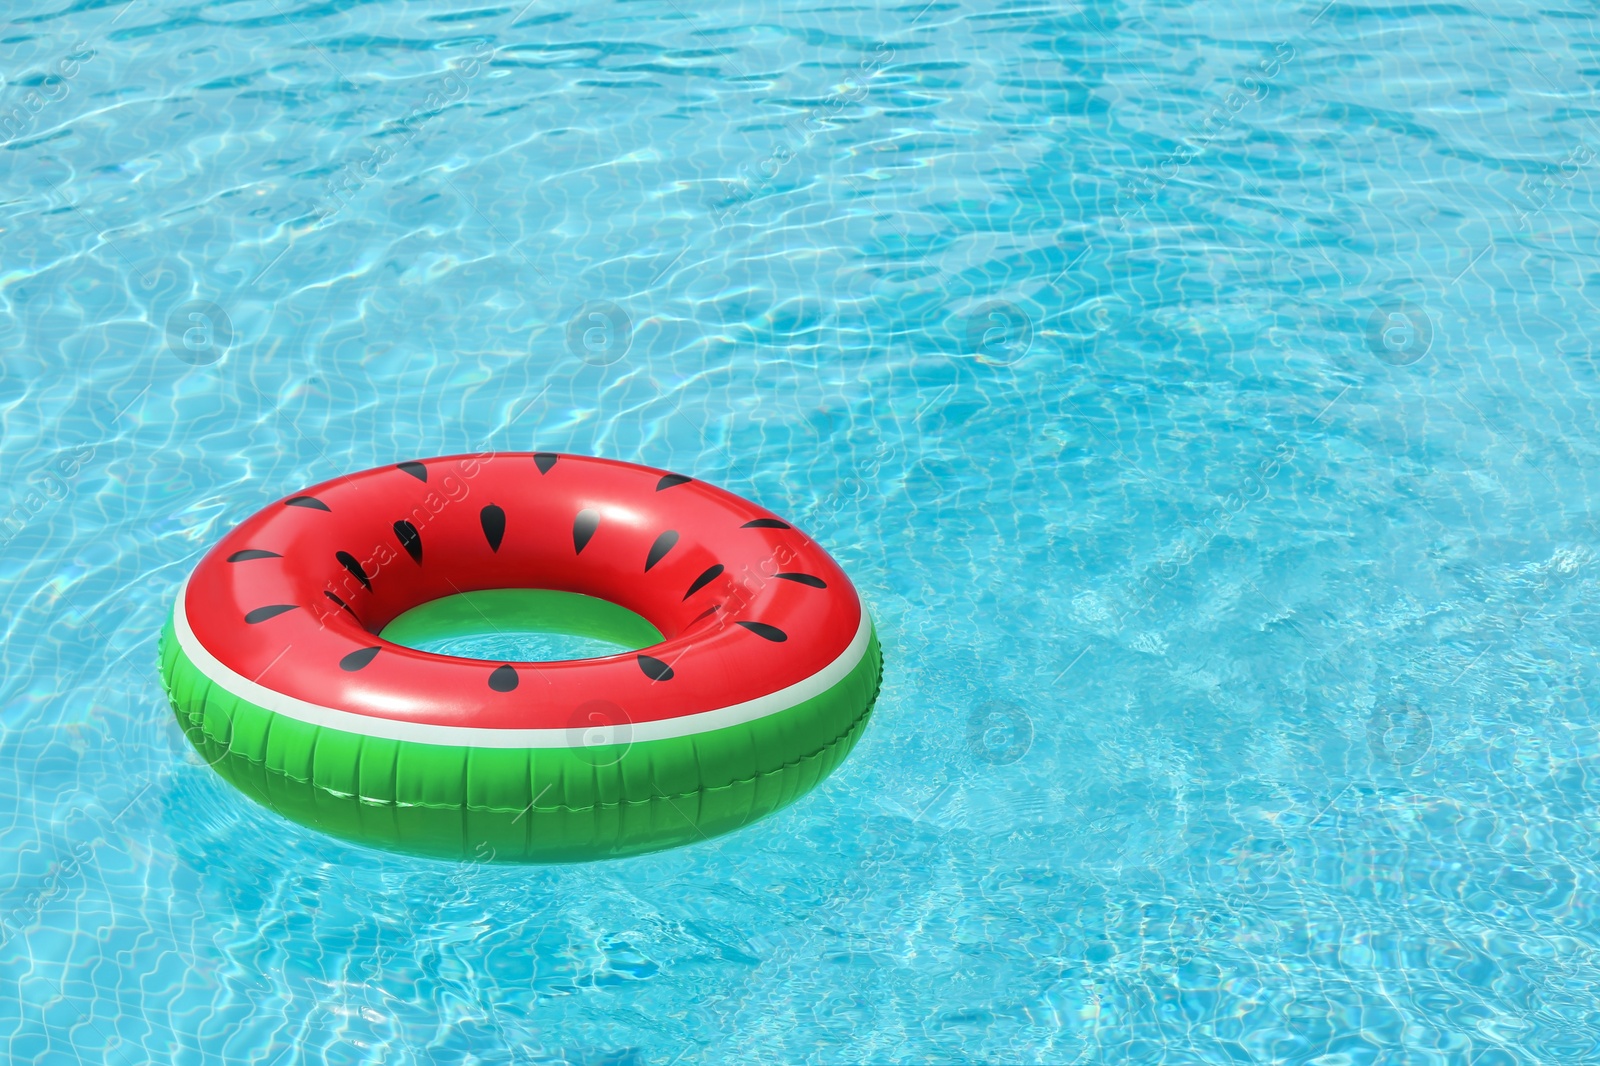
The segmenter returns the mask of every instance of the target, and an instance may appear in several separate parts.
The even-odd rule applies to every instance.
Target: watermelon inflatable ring
[[[328,481],[265,508],[228,533],[201,561],[177,597],[159,649],[162,682],[189,741],[220,774],[256,801],[301,823],[357,842],[420,854],[485,861],[575,861],[620,856],[707,839],[767,815],[805,794],[846,757],[868,720],[881,678],[881,654],[870,617],[846,575],[822,548],[765,510],[707,483],[629,463],[553,453],[493,453],[405,462]],[[513,629],[563,633],[606,640],[627,650],[602,657],[551,662],[488,661],[431,653],[413,645]]]

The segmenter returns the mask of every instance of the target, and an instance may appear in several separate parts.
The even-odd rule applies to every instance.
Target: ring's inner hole
[[[491,589],[453,595],[427,602],[396,617],[378,634],[382,639],[422,651],[461,658],[503,662],[547,662],[594,658],[645,648],[663,641],[661,632],[642,616],[609,601],[576,593],[539,589]]]

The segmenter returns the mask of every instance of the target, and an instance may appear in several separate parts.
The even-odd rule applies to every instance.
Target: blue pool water
[[[221,2],[13,0],[0,15],[0,380],[4,713],[0,771],[0,1060],[21,1063],[484,1063],[895,1062],[1501,1064],[1600,1062],[1600,711],[1595,706],[1600,418],[1591,284],[1600,285],[1598,18],[1592,5],[940,2],[880,5],[240,0]],[[561,869],[453,865],[374,852],[321,837],[252,806],[191,754],[157,687],[154,638],[180,580],[219,535],[267,502],[337,473],[429,454],[538,447],[637,460],[719,483],[791,518],[836,553],[878,618],[888,662],[876,717],[852,757],[812,796],[744,833],[649,857]]]

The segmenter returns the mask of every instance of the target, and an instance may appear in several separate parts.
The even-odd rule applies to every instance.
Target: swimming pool
[[[1588,287],[1597,263],[1595,13],[1582,6],[934,3],[876,7],[366,3],[308,0],[70,5],[22,0],[8,6],[0,108],[4,673],[0,1054],[14,1062],[644,1063],[649,1062],[1562,1063],[1600,1060],[1596,845],[1595,552],[1600,446]],[[681,850],[591,866],[517,868],[431,862],[347,846],[282,821],[242,798],[192,755],[158,689],[154,640],[179,582],[211,542],[265,503],[340,472],[431,454],[534,447],[636,460],[716,482],[796,521],[841,560],[879,621],[887,668],[875,719],[851,758],[809,798],[751,829]]]

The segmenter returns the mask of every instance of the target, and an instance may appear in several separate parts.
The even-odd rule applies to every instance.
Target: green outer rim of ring
[[[701,841],[736,829],[785,807],[812,789],[848,755],[867,724],[881,683],[882,653],[874,630],[863,658],[844,679],[817,696],[754,721],[684,737],[625,744],[551,749],[456,747],[367,737],[303,722],[263,709],[213,682],[182,652],[170,616],[160,637],[160,676],[180,725],[199,754],[235,787],[266,807],[303,825],[365,845],[439,858],[502,862],[573,862],[626,856]]]

